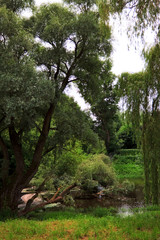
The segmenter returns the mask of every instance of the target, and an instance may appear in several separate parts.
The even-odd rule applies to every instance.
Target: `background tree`
[[[118,97],[116,94],[116,90],[114,86],[114,84],[115,76],[109,71],[109,67],[107,67],[100,77],[104,79],[103,85],[102,83],[101,90],[100,95],[99,95],[92,100],[94,101],[90,101],[91,106],[91,110],[96,118],[95,123],[95,130],[99,135],[102,140],[104,140],[107,153],[112,153],[117,150],[118,146],[118,140],[116,134],[116,133],[118,129],[118,117],[117,113],[118,109]]]
[[[136,149],[137,147],[136,141],[135,140],[134,129],[131,122],[127,120],[126,115],[127,113],[124,112],[124,113],[119,112],[118,117],[119,115],[119,122],[120,120],[119,126],[120,126],[117,133],[118,141],[119,139],[120,148],[125,149]]]
[[[98,91],[101,84],[99,73],[105,62],[99,58],[109,56],[111,49],[110,40],[110,29],[107,30],[108,35],[102,36],[99,24],[99,17],[96,10],[91,11],[89,8],[85,11],[81,10],[77,13],[72,12],[66,7],[54,4],[41,6],[29,20],[23,21],[14,10],[10,8],[7,0],[7,4],[3,3],[0,9],[0,83],[1,87],[0,114],[0,145],[2,154],[0,200],[0,209],[8,207],[13,210],[17,209],[19,198],[22,190],[30,181],[37,171],[40,164],[48,136],[52,130],[51,124],[53,115],[56,107],[66,87],[72,82],[76,82],[82,93],[89,94],[92,88]],[[35,127],[37,128],[36,143],[31,149],[30,157],[26,159],[23,153],[25,135]],[[26,2],[21,1],[23,8]],[[14,166],[10,172],[12,161]],[[36,39],[39,43],[35,42],[32,33]],[[44,120],[39,122],[39,118]],[[37,65],[39,70],[37,72]]]

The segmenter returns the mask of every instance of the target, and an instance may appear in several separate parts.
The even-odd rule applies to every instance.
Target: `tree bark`
[[[42,155],[46,140],[47,139],[50,128],[51,119],[54,112],[55,106],[54,104],[51,104],[49,109],[48,110],[44,119],[42,130],[37,143],[35,149],[33,156],[32,162],[28,170],[24,176],[21,182],[22,187],[23,186],[26,186],[30,181],[33,177],[37,171],[41,161],[42,157]]]

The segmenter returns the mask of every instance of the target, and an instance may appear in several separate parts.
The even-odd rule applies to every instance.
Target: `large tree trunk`
[[[21,193],[22,189],[17,187],[15,189],[14,185],[15,187],[15,182],[12,183],[14,184],[11,184],[2,189],[0,193],[1,194],[0,197],[0,209],[8,209],[8,208],[14,211],[16,211],[18,208],[19,201],[21,196]]]
[[[2,187],[0,191],[0,209],[6,208],[10,208],[12,210],[17,210],[18,208],[19,201],[21,196],[21,192],[24,187],[29,184],[30,181],[36,173],[40,164],[44,147],[50,128],[50,124],[51,120],[55,107],[52,103],[44,118],[42,130],[36,145],[31,164],[27,171],[26,171],[22,148],[21,141],[20,137],[15,128],[14,125],[13,121],[9,128],[9,134],[16,165],[15,171],[14,172],[11,176],[7,176],[7,175],[9,171],[9,164],[7,171],[5,168],[5,181],[2,181]],[[4,145],[4,142],[1,142],[1,149],[3,144],[3,153],[4,159],[6,159],[7,153],[5,150],[6,145]]]

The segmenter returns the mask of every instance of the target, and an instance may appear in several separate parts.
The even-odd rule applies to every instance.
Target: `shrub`
[[[94,155],[91,159],[86,160],[82,163],[79,166],[77,171],[76,178],[81,182],[83,190],[84,189],[90,191],[94,191],[97,186],[98,188],[98,185],[102,185],[104,187],[110,186],[114,184],[116,181],[116,176],[110,160],[109,157],[106,156],[102,154],[98,155]]]
[[[63,199],[63,201],[66,207],[67,206],[74,206],[75,204],[75,202],[72,196],[68,195],[66,195]]]
[[[123,187],[126,193],[130,193],[130,192],[134,191],[135,187],[135,184],[132,182],[131,182],[127,179],[123,181],[122,184]]]

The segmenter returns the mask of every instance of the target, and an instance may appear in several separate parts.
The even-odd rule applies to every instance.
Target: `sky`
[[[110,23],[112,26],[112,36],[113,42],[112,40],[113,51],[111,56],[112,60],[112,72],[116,74],[117,75],[119,75],[123,72],[128,72],[132,73],[141,71],[144,69],[145,65],[143,58],[142,59],[141,54],[143,47],[144,47],[139,39],[132,40],[132,41],[128,39],[127,32],[127,27],[131,24],[130,20],[122,17],[121,23],[118,18],[116,19],[111,19]],[[67,89],[67,94],[74,97],[75,101],[80,105],[82,110],[87,110],[89,107],[81,97],[74,86],[72,85],[70,89],[71,90]],[[154,37],[153,33],[149,30],[148,30],[145,36],[145,40],[147,47],[151,46],[152,45],[154,41]],[[36,5],[39,6],[42,4],[58,2],[62,2],[62,0],[35,0]]]

